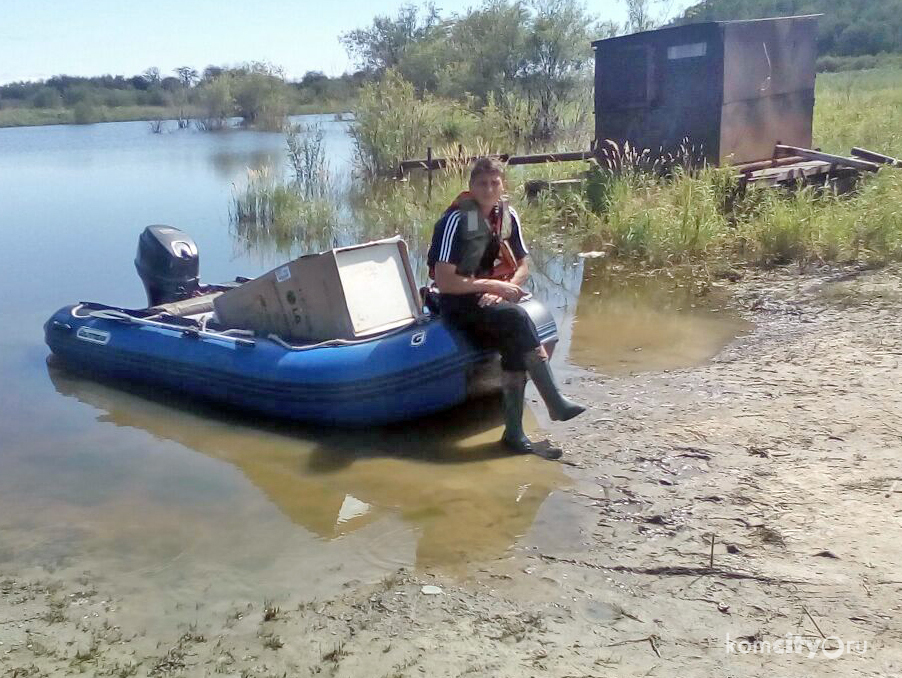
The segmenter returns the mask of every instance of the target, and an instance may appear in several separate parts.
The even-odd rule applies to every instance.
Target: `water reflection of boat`
[[[531,527],[539,508],[554,489],[567,481],[559,466],[531,457],[509,457],[499,445],[501,417],[494,399],[443,413],[440,421],[425,420],[423,426],[407,427],[400,425],[355,433],[332,430],[311,431],[277,420],[259,421],[198,406],[193,402],[146,391],[131,393],[49,366],[49,376],[58,393],[96,408],[99,422],[146,431],[158,439],[169,440],[207,456],[234,465],[290,519],[321,538],[331,540],[369,526],[363,533],[372,544],[365,547],[384,560],[394,558],[387,533],[397,522],[382,519],[396,517],[409,527],[417,542],[416,559],[418,566],[451,566],[500,556]]]
[[[486,384],[485,375],[496,363],[496,354],[478,348],[436,314],[368,338],[294,346],[274,337],[247,336],[218,325],[213,309],[213,299],[227,288],[199,285],[197,247],[188,235],[170,227],[148,227],[141,236],[136,264],[147,289],[149,309],[120,309],[90,302],[63,307],[45,323],[45,338],[49,347],[64,363],[91,375],[157,386],[274,416],[331,425],[370,425],[410,419],[458,405]],[[556,323],[540,302],[533,300],[522,305],[532,317],[543,344],[556,342]]]

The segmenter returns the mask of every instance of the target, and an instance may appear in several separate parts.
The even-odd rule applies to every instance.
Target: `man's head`
[[[500,200],[503,192],[504,166],[498,159],[487,157],[477,159],[470,173],[469,186],[470,192],[478,204],[485,209],[492,207]]]

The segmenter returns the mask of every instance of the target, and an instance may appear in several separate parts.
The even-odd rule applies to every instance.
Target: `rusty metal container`
[[[609,139],[622,146],[626,142],[638,150],[674,152],[685,140],[711,163],[719,165],[738,164],[771,158],[776,143],[805,147],[811,147],[814,99],[817,15],[745,21],[694,23],[594,42],[596,143]]]

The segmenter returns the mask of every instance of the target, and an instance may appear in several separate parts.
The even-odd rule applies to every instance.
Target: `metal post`
[[[427,149],[427,169],[428,177],[427,200],[431,201],[432,183],[432,148],[430,145]]]

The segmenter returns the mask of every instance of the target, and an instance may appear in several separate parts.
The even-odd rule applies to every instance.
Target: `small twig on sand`
[[[714,554],[715,534],[712,532],[710,536],[710,550],[709,569],[714,570]]]
[[[819,627],[817,623],[806,607],[802,607],[804,612],[812,622],[816,629],[823,639],[826,639],[826,637]]]
[[[655,638],[657,638],[653,635],[650,635],[648,638],[650,644],[653,650],[658,657],[661,658],[661,655],[656,645]]]
[[[720,568],[673,566],[662,566],[646,568],[618,565],[601,565],[570,559],[560,558],[544,554],[536,554],[545,561],[564,563],[597,569],[635,574],[683,576],[715,575],[728,579],[734,579],[753,580],[765,583],[787,583],[802,584],[809,583],[802,580],[778,578],[759,575]]]
[[[685,588],[691,588],[695,583],[701,579],[707,574],[710,572],[704,572],[706,573],[700,575],[691,581]]]
[[[660,651],[658,649],[655,641],[659,638],[654,635],[649,635],[649,636],[641,638],[622,641],[610,644],[606,647],[624,646],[623,645],[636,643],[649,642],[654,653],[661,659]]]

